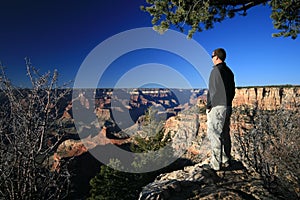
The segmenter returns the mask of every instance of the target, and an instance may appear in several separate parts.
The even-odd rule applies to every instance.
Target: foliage
[[[0,66],[1,71],[0,78],[1,99],[0,124],[0,157],[1,161],[0,170],[0,199],[60,199],[64,197],[68,194],[69,182],[69,173],[67,169],[67,165],[61,165],[59,172],[52,172],[43,164],[49,162],[48,158],[55,145],[48,143],[53,136],[49,130],[56,130],[60,128],[54,123],[59,114],[58,104],[69,91],[59,92],[57,86],[57,71],[52,74],[49,72],[44,75],[40,75],[38,71],[33,67],[28,59],[26,59],[27,72],[32,84],[32,89],[20,89],[12,85],[7,77],[3,65]]]
[[[134,199],[138,199],[139,192],[141,191],[142,187],[153,181],[155,177],[161,173],[164,169],[146,173],[129,173],[116,170],[108,166],[101,166],[101,172],[89,182],[92,188],[90,192],[91,195],[90,200],[95,199],[127,199],[129,200]],[[147,111],[141,122],[140,120],[142,132],[143,137],[139,136],[134,137],[135,144],[131,146],[131,151],[137,153],[145,153],[158,150],[163,147],[170,141],[170,137],[164,135],[163,126],[164,121],[158,114],[159,111],[153,107],[150,107]],[[157,161],[157,158],[151,157],[155,154],[141,154],[141,156],[136,158],[136,160],[132,163],[132,167],[138,170],[140,168],[147,166],[153,166],[153,162],[165,162],[162,160]],[[111,160],[112,166],[117,166],[116,169],[122,169],[122,165],[119,161],[115,161]]]
[[[156,151],[165,146],[169,140],[171,138],[167,137],[164,137],[164,128],[163,130],[164,122],[164,115],[159,116],[159,110],[154,108],[155,107],[149,107],[146,113],[140,121],[140,125],[142,130],[142,134],[134,136],[134,140],[138,143],[137,147],[132,146],[132,151],[138,153],[143,152]]]
[[[299,168],[300,152],[300,115],[299,111],[293,111],[281,109],[273,111],[266,111],[246,108],[244,109],[245,119],[255,127],[251,130],[246,130],[246,132],[237,134],[235,136],[238,142],[239,149],[240,154],[244,161],[253,169],[261,175],[265,182],[266,186],[272,192],[284,199],[295,199],[299,198],[299,181],[300,173]]]
[[[152,17],[152,24],[154,25],[154,29],[162,33],[173,25],[183,32],[185,29],[189,30],[188,37],[191,38],[195,32],[199,32],[213,28],[215,23],[221,22],[227,18],[232,18],[238,15],[246,16],[249,9],[256,6],[268,4],[272,10],[271,18],[273,19],[274,28],[280,31],[272,35],[279,38],[279,36],[290,37],[295,40],[300,31],[300,0],[239,0],[235,1],[229,0],[157,0],[145,0],[150,5],[146,6],[141,6],[141,9],[149,13]]]
[[[298,0],[273,0],[269,2],[272,8],[272,12],[271,17],[273,20],[273,24],[275,29],[282,30],[278,33],[273,34],[273,36],[277,37],[282,36],[287,37],[291,37],[292,39],[296,39],[298,34],[300,33],[300,1]]]
[[[141,188],[149,182],[153,180],[153,179],[149,173],[139,174],[133,173],[129,173],[116,170],[108,166],[104,165],[101,168],[100,173],[95,176],[90,182],[91,187],[89,200],[109,200],[122,199],[127,200],[138,199],[139,191],[140,193]],[[112,159],[110,165],[118,165],[117,168],[120,168],[121,163],[118,161],[113,161]]]

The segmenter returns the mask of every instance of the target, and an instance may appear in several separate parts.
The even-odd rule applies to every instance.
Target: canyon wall
[[[289,109],[298,109],[300,102],[300,86],[283,87],[276,86],[272,87],[257,87],[241,88],[237,88],[235,97],[233,101],[233,107],[236,107],[246,105],[250,107],[265,110],[275,110],[280,108]]]

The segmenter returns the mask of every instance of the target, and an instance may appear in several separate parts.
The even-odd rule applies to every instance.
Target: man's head
[[[215,49],[212,54],[212,58],[213,62],[215,65],[221,63],[225,61],[226,57],[226,51],[222,48],[217,48],[219,49]]]

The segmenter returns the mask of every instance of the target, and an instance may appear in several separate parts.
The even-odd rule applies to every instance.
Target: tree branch
[[[258,5],[262,3],[266,3],[270,0],[254,0],[256,1],[252,0],[222,0],[214,1],[216,0],[211,0],[210,3],[212,5],[223,5],[230,6],[247,5],[249,4]]]
[[[261,0],[257,1],[251,1],[247,3],[242,5],[238,8],[236,9],[232,9],[231,12],[234,12],[245,11],[260,4],[268,2],[269,1],[264,0]]]

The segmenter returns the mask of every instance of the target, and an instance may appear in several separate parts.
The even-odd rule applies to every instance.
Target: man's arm
[[[206,107],[208,112],[212,109],[213,105],[213,100],[215,96],[216,92],[216,85],[217,79],[216,81],[217,75],[216,77],[217,69],[214,68],[211,73],[210,75],[209,82],[209,88],[207,96],[207,105]]]

